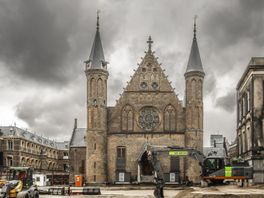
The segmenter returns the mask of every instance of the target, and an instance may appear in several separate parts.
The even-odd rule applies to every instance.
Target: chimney
[[[78,128],[77,127],[77,118],[75,118],[74,121],[74,129]]]

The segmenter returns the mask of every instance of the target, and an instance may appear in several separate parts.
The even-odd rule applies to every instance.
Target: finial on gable
[[[148,52],[152,52],[151,48],[153,43],[151,36],[150,35],[147,42],[148,44]]]

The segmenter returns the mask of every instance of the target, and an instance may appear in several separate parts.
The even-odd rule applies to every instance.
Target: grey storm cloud
[[[84,127],[83,123],[85,119],[85,97],[84,86],[77,86],[75,85],[82,82],[84,79],[78,79],[76,84],[75,84],[71,84],[67,89],[64,89],[60,92],[52,94],[47,98],[40,95],[32,95],[27,97],[16,105],[16,114],[18,118],[25,121],[29,125],[31,129],[38,132],[50,137],[63,137],[68,136],[68,139],[73,125],[73,121],[75,117],[83,124],[79,127]]]
[[[20,1],[16,1],[0,0],[0,59],[11,73],[24,80],[32,80],[38,83],[61,85],[66,86],[64,85],[80,74],[74,69],[81,66],[76,63],[85,61],[88,57],[92,38],[95,31],[96,3],[90,3],[87,8],[88,12],[82,7],[82,1],[77,1],[73,2],[68,0],[64,1],[49,1],[45,0],[41,1],[30,0]],[[111,27],[106,30],[112,33],[108,35],[115,35],[114,31],[118,30],[112,24]],[[108,36],[104,44],[107,48],[112,36]],[[107,27],[111,25],[109,24],[105,26]]]
[[[233,1],[229,3],[231,4],[226,3],[221,6],[216,7],[218,4],[209,12],[210,16],[205,18],[203,22],[203,31],[207,37],[211,41],[213,46],[219,47],[222,49],[236,44],[246,39],[251,39],[254,44],[260,46],[264,44],[263,28],[264,28],[263,20],[264,20],[263,10],[264,6],[264,2],[260,0],[249,1],[247,0],[242,0],[238,1]]]
[[[229,92],[225,95],[221,97],[217,98],[215,105],[217,107],[222,108],[227,111],[229,112],[233,112],[235,110],[236,104],[236,96],[235,91],[231,91]]]
[[[70,45],[68,39],[72,27],[65,24],[59,23],[61,22],[55,11],[51,10],[43,1],[25,0],[27,1],[0,1],[0,11],[1,15],[0,20],[0,46],[1,44],[0,53],[1,60],[5,62],[11,71],[18,74],[18,76],[25,78],[34,79],[38,81],[51,82],[49,81],[58,82],[64,82],[64,78],[68,75],[65,71],[67,66],[65,60],[70,50]]]

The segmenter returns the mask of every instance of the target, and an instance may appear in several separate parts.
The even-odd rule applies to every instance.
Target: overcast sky
[[[0,0],[0,125],[10,125],[15,123],[19,127],[60,140],[69,138],[72,131],[74,117],[78,118],[78,127],[85,127],[86,111],[85,101],[86,97],[85,88],[84,61],[88,59],[90,52],[95,32],[96,18],[96,10],[100,8],[100,30],[106,59],[109,63],[108,98],[108,105],[113,106],[133,72],[147,48],[146,40],[150,34],[154,41],[153,48],[174,87],[180,99],[184,99],[184,74],[189,56],[193,33],[193,16],[198,14],[197,25],[197,34],[200,53],[206,75],[204,83],[204,135],[205,145],[209,145],[209,134],[217,133],[222,134],[230,140],[235,138],[236,119],[235,88],[251,57],[264,55],[264,1],[258,0],[188,0],[182,1],[170,0],[102,0],[98,1],[76,0],[24,0],[20,1]]]

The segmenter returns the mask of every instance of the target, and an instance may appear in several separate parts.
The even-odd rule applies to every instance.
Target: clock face
[[[157,127],[159,124],[159,120],[160,122],[158,111],[153,107],[144,107],[140,110],[138,120],[139,126],[143,129],[147,131],[150,131]]]
[[[141,82],[140,84],[140,88],[145,90],[145,88],[146,90],[148,86],[146,82]]]
[[[158,83],[157,82],[153,82],[152,84],[152,88],[155,90],[157,90],[158,86]]]

